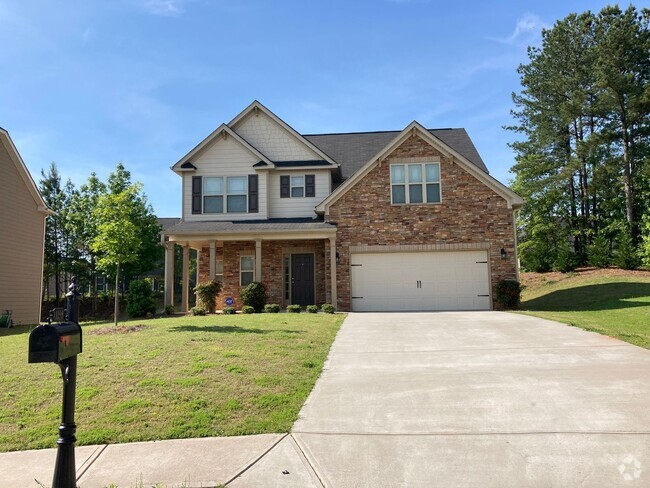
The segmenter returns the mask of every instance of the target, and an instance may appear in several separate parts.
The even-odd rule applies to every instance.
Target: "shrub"
[[[650,212],[644,216],[642,220],[641,235],[640,255],[642,259],[643,265],[650,268]]]
[[[216,307],[217,297],[218,294],[221,290],[221,283],[214,279],[213,281],[198,283],[194,289],[201,304],[210,313],[214,313]]]
[[[318,311],[318,306],[316,305],[310,305],[306,307],[306,311],[309,313],[317,313]]]
[[[638,255],[631,236],[629,230],[623,230],[620,234],[620,236],[618,240],[617,251],[613,261],[616,266],[620,268],[629,270],[637,268],[639,264]]]
[[[610,262],[610,245],[608,240],[603,234],[598,234],[587,248],[588,261],[590,265],[599,268],[606,268]]]
[[[242,313],[247,314],[253,314],[255,313],[255,309],[252,306],[248,305],[244,305],[242,308]]]
[[[522,268],[531,271],[542,273],[547,272],[551,270],[556,257],[556,250],[545,240],[539,241],[528,241],[521,244],[520,249],[521,262]]]
[[[264,306],[266,302],[266,291],[264,285],[259,282],[252,282],[243,289],[240,293],[240,297],[244,305],[252,306],[256,313],[260,313],[264,310]]]
[[[173,305],[167,305],[164,310],[166,315],[171,315],[174,313],[175,309]]]
[[[505,308],[516,308],[520,302],[521,286],[519,282],[515,280],[500,280],[496,287],[496,297],[498,302]]]
[[[267,313],[279,313],[279,312],[281,309],[280,305],[278,304],[266,304],[264,307],[264,311]]]
[[[234,307],[230,306],[222,308],[222,313],[225,314],[234,314],[236,313],[236,309]]]
[[[152,295],[152,288],[149,280],[139,280],[130,282],[128,298],[127,312],[130,317],[143,317],[150,313],[153,314],[156,310],[156,305],[155,300]]]
[[[323,304],[321,308],[321,311],[325,313],[332,314],[335,312],[335,307],[331,304],[325,303],[327,304]]]
[[[296,304],[292,305],[288,305],[286,309],[288,313],[300,313],[301,311],[301,306]]]
[[[204,316],[206,315],[206,311],[205,308],[198,306],[196,306],[191,308],[191,313],[195,316]]]
[[[575,270],[577,266],[577,256],[573,251],[568,241],[562,240],[558,246],[556,257],[553,264],[553,270],[565,273]]]

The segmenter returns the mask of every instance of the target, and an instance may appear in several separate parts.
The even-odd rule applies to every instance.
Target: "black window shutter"
[[[290,176],[280,176],[280,197],[283,198],[289,198],[290,196]]]
[[[305,197],[315,197],[315,175],[306,175],[305,178]]]
[[[202,176],[192,176],[192,214],[202,214]]]
[[[248,175],[248,213],[259,213],[258,183],[258,175]]]

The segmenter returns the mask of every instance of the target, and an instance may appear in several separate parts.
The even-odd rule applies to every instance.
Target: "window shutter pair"
[[[291,189],[290,188],[290,176],[286,175],[282,175],[280,178],[280,198],[289,198]],[[305,197],[315,197],[315,175],[305,175]]]

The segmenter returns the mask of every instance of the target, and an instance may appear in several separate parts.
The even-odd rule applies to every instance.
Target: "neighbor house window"
[[[439,163],[427,163],[423,164],[392,164],[390,167],[391,189],[391,202],[394,204],[401,204],[438,203],[441,201],[440,182],[440,167]]]
[[[209,213],[243,213],[247,212],[247,176],[236,177],[207,177],[203,178],[203,213]],[[226,201],[224,210],[224,197]]]
[[[215,279],[221,283],[223,286],[223,260],[216,260],[215,263]]]
[[[105,277],[103,276],[97,276],[96,279],[96,291],[98,292],[102,292],[106,291],[105,284]]]
[[[246,286],[254,281],[255,257],[253,256],[240,256],[240,286]]]

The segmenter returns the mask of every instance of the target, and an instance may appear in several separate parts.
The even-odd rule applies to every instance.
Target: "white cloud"
[[[141,0],[140,3],[143,8],[148,12],[155,15],[164,16],[178,16],[184,12],[184,5],[188,0]]]
[[[527,44],[534,40],[538,39],[541,33],[541,30],[549,28],[550,26],[543,22],[539,16],[530,13],[526,13],[517,20],[514,30],[507,38],[489,38],[492,40],[506,44]]]

